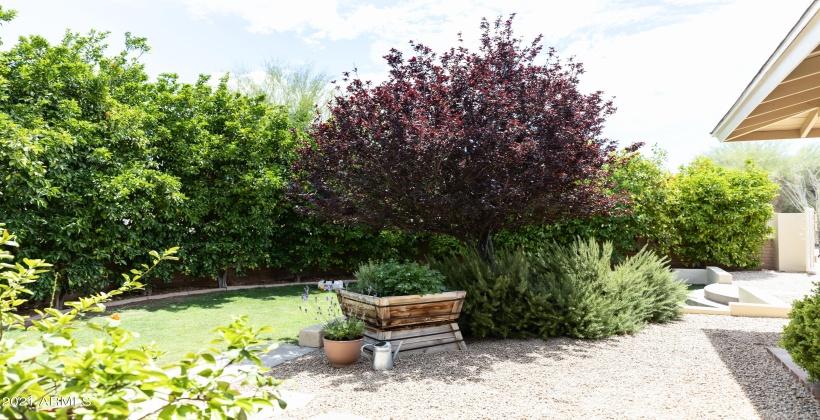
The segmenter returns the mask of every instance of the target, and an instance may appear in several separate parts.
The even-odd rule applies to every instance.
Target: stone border
[[[266,284],[252,285],[230,286],[226,288],[212,288],[170,293],[148,296],[143,296],[107,302],[102,303],[108,309],[134,303],[160,300],[178,297],[239,290],[262,288],[279,287],[299,285],[311,285],[313,282],[291,282],[289,283]],[[30,326],[32,320],[41,320],[41,315],[34,315],[26,319],[24,326]],[[65,314],[72,309],[65,309],[60,312]],[[357,280],[348,280],[348,282],[354,282]]]
[[[128,304],[145,301],[155,301],[170,298],[187,296],[223,292],[239,290],[262,288],[279,287],[299,285],[310,285],[313,283],[307,282],[293,282],[289,283],[264,284],[254,285],[230,286],[226,288],[211,288],[171,293],[148,296],[143,296],[132,298],[113,301],[103,303],[107,308],[112,307],[116,307]]]
[[[808,373],[801,367],[794,362],[786,350],[776,347],[766,347],[767,351],[773,358],[778,363],[791,374],[791,376],[804,386],[809,392],[813,396],[820,401],[820,383],[816,382],[812,383],[808,382]]]

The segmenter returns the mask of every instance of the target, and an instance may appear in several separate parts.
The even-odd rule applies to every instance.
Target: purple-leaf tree
[[[330,105],[329,119],[313,123],[313,141],[303,147],[293,169],[296,178],[292,189],[308,201],[305,212],[333,220],[376,228],[451,235],[477,248],[486,261],[495,262],[491,235],[501,229],[536,223],[547,223],[561,218],[605,214],[614,208],[618,197],[606,193],[607,178],[612,167],[621,163],[614,155],[615,143],[600,138],[603,122],[616,108],[598,92],[586,95],[578,91],[578,76],[584,72],[581,64],[571,61],[562,64],[551,49],[545,53],[545,64],[535,64],[542,50],[539,37],[526,47],[512,34],[512,16],[507,20],[498,19],[492,24],[483,18],[480,53],[469,52],[464,46],[452,49],[438,57],[429,47],[411,42],[414,55],[407,59],[395,48],[385,57],[391,68],[388,80],[375,87],[345,72],[346,93],[337,95]]]

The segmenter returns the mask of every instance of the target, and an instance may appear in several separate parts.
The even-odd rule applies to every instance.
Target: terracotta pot
[[[326,338],[323,338],[323,344],[326,356],[334,367],[344,367],[355,363],[359,357],[361,348],[365,339],[361,338],[356,340],[342,341],[330,340]]]

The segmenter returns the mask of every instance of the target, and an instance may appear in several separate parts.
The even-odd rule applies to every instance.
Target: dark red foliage
[[[297,177],[293,189],[308,200],[307,212],[347,223],[407,231],[448,234],[484,249],[494,231],[532,223],[545,223],[570,215],[574,217],[609,212],[616,199],[604,193],[609,165],[617,164],[611,154],[616,145],[599,137],[606,117],[616,110],[609,100],[602,99],[602,92],[585,95],[577,91],[578,77],[583,71],[580,63],[560,62],[551,48],[546,54],[546,64],[534,64],[542,50],[539,36],[526,48],[512,35],[512,17],[505,21],[500,18],[492,24],[483,19],[480,53],[472,53],[460,46],[441,55],[440,59],[426,46],[410,42],[415,55],[407,60],[394,48],[386,57],[391,69],[388,81],[376,86],[345,74],[346,94],[335,97],[328,121],[313,124],[314,144],[304,147],[293,169]]]

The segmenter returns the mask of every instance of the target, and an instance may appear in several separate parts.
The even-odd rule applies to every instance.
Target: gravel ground
[[[332,368],[320,350],[272,369],[271,374],[280,379],[293,379],[282,389],[315,396],[307,404],[280,414],[284,418],[338,417],[344,413],[374,419],[433,418],[655,418],[688,419],[730,418],[747,419],[820,419],[820,403],[778,366],[765,351],[766,346],[776,346],[786,320],[705,315],[685,315],[682,320],[662,325],[649,325],[639,334],[600,340],[582,340],[559,338],[548,340],[483,340],[468,342],[468,351],[423,355],[406,355],[399,358],[392,372],[373,372],[363,359],[351,367],[340,369]]]
[[[807,294],[811,293],[815,286],[813,283],[820,281],[820,276],[801,273],[785,273],[766,270],[758,271],[732,272],[732,279],[734,284],[748,286],[763,290],[787,303],[791,303],[794,299],[801,299]]]

